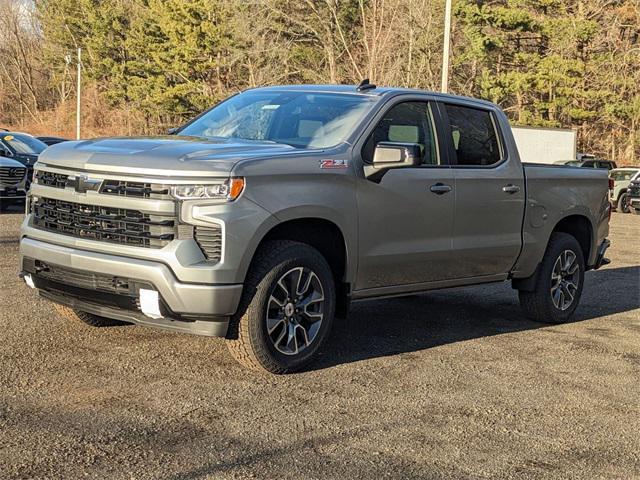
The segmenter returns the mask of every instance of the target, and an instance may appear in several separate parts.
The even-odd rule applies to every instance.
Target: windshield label
[[[325,160],[320,160],[320,168],[323,169],[346,169],[348,166],[348,162],[347,160],[343,160],[323,159]]]

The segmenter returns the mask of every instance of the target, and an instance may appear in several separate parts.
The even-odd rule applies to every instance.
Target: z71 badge
[[[348,166],[348,161],[346,160],[340,160],[326,159],[324,160],[320,160],[320,168],[323,169],[346,169]]]

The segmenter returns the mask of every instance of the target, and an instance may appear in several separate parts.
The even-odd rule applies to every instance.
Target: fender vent
[[[221,258],[222,242],[222,229],[218,226],[207,227],[197,226],[195,228],[194,238],[208,261],[213,262],[219,262]]]

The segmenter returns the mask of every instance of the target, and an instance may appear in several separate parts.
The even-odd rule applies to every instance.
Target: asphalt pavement
[[[586,275],[586,288],[574,322],[553,327],[525,320],[509,283],[355,304],[347,321],[337,324],[320,358],[308,372],[285,376],[271,376],[241,369],[229,356],[223,341],[132,326],[94,328],[63,319],[18,278],[18,231],[22,216],[18,209],[0,216],[0,478],[214,479],[251,478],[277,479],[480,478],[640,478],[640,216],[613,214],[611,228],[610,266]]]

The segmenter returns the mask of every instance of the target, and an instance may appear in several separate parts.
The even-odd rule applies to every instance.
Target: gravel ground
[[[167,479],[238,478],[343,479],[368,478],[640,478],[640,216],[614,214],[611,231],[610,266],[587,274],[585,292],[574,323],[557,326],[541,325],[522,319],[515,293],[508,284],[437,292],[406,298],[355,304],[347,322],[338,325],[313,370],[295,375],[275,377],[245,371],[232,361],[222,340],[195,337],[132,326],[96,329],[59,318],[48,303],[18,280],[18,231],[21,215],[17,211],[0,217],[0,478],[158,478]]]

